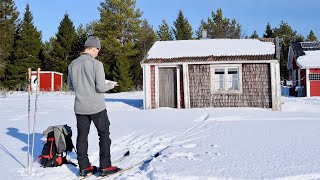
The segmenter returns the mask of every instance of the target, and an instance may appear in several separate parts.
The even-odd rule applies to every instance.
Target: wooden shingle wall
[[[238,94],[211,94],[210,86],[211,84],[210,79],[211,81],[210,65],[189,65],[188,69],[189,71],[189,77],[190,99],[190,105],[192,108],[201,107],[252,107],[271,108],[271,87],[270,68],[270,64],[242,64],[242,93]]]
[[[272,107],[271,84],[270,65],[268,64],[243,64],[242,72],[243,74],[243,80],[242,78],[243,86],[243,92],[242,99],[244,102],[246,107],[253,107],[270,108]]]
[[[212,96],[209,94],[211,94],[210,85],[210,65],[190,65],[188,66],[189,74],[189,78],[190,98],[190,106],[191,108],[200,107],[211,107],[211,100]]]

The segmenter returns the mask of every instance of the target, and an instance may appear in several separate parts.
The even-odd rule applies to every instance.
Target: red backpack
[[[67,156],[69,152],[71,152],[74,148],[71,137],[72,137],[72,132],[71,127],[70,127],[66,125],[61,125],[63,126],[52,126],[46,129],[43,133],[46,137],[47,139],[45,143],[44,144],[41,155],[38,158],[42,167],[55,167],[60,166],[63,164],[71,164],[75,166],[77,165],[75,164],[69,160],[67,160]]]

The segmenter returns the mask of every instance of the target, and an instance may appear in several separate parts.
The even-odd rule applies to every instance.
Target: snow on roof
[[[297,58],[297,64],[298,64],[303,68],[313,68],[318,67],[316,68],[320,67],[320,50],[315,50],[317,51],[304,51],[305,55],[301,56]]]
[[[263,42],[259,40],[255,39],[206,39],[202,40],[189,40],[167,41],[157,41],[148,52],[148,59],[155,58],[164,58],[191,57],[216,56],[228,56],[251,55],[258,55],[275,54],[275,47],[274,43],[270,42]]]

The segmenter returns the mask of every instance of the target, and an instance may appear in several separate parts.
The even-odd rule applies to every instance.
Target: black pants
[[[100,112],[95,114],[90,115],[86,115],[76,114],[77,122],[77,131],[78,133],[76,146],[77,150],[77,157],[80,168],[80,169],[84,169],[90,166],[91,165],[89,161],[87,152],[88,150],[88,136],[90,128],[91,120],[94,124],[97,129],[99,137],[100,157],[100,168],[105,168],[111,166],[110,155],[110,149],[111,141],[109,137],[110,133],[109,134],[109,129],[110,123],[107,114],[107,112],[108,111],[104,110]]]

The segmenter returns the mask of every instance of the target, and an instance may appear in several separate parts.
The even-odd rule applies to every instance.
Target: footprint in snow
[[[186,144],[188,145],[183,145],[184,148],[189,149],[197,147],[197,144]]]
[[[211,145],[211,147],[216,148],[221,147],[218,145],[213,144],[215,145]]]
[[[174,152],[176,153],[172,153],[171,156],[169,156],[170,159],[179,158],[185,158],[189,160],[198,160],[200,159],[196,157],[198,157],[201,155],[195,155],[192,153],[186,153],[180,152],[182,153]]]

